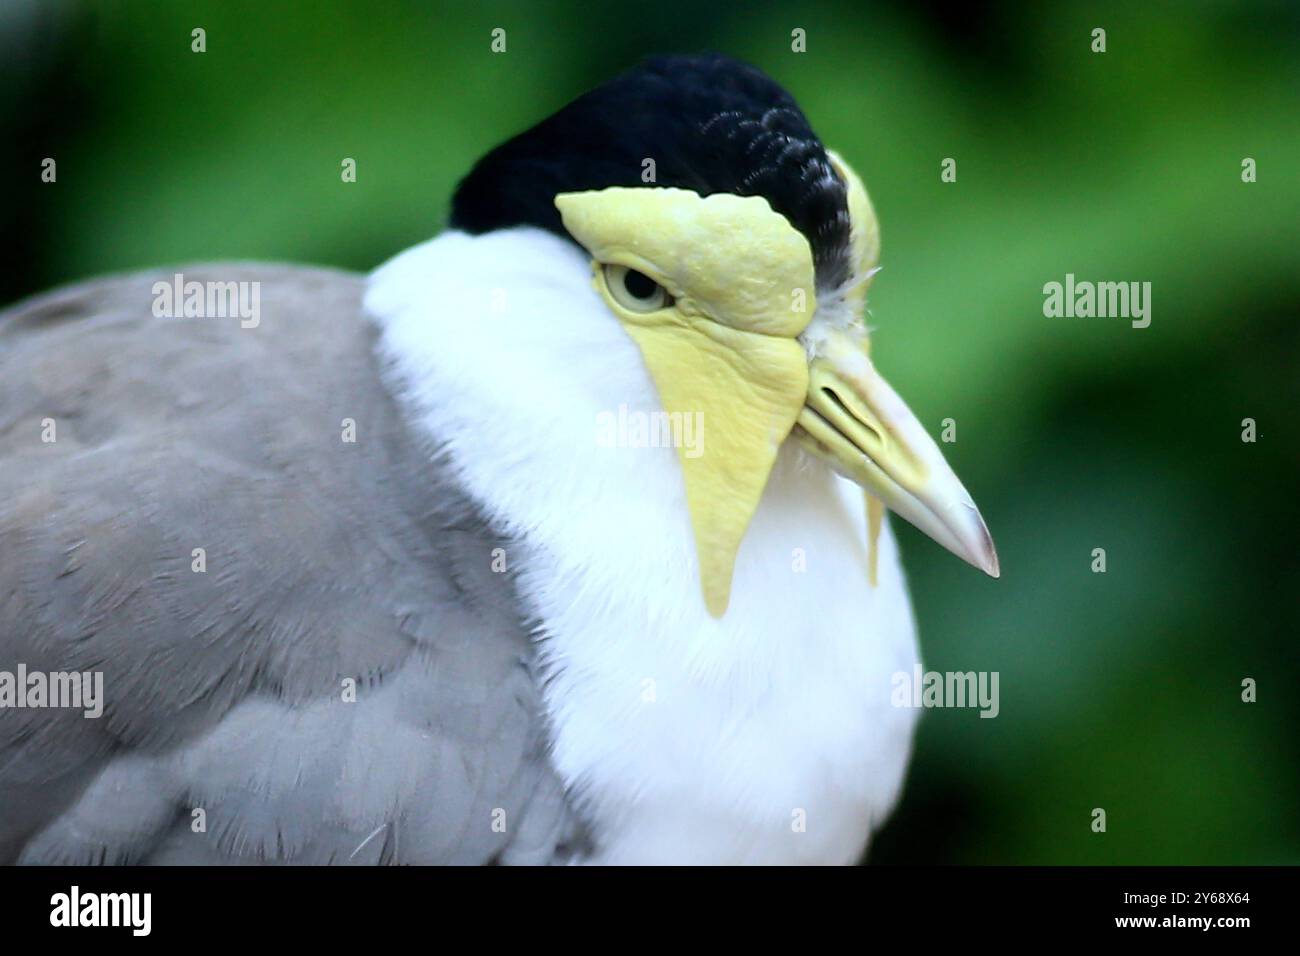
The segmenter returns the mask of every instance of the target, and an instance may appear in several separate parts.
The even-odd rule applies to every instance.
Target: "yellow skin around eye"
[[[793,338],[805,329],[814,312],[814,273],[808,240],[762,198],[717,194],[705,198],[689,190],[656,187],[636,188],[613,187],[602,190],[558,195],[556,202],[567,230],[601,263],[618,263],[646,273],[663,285],[678,301],[676,307],[683,315],[702,314],[721,324],[743,330]]]
[[[717,618],[728,606],[735,557],[782,445],[804,404],[809,380],[807,357],[797,338],[815,311],[813,262],[807,240],[761,198],[717,194],[706,198],[684,189],[612,187],[604,190],[560,195],[555,200],[566,228],[596,259],[595,287],[638,345],[666,413],[702,414],[703,446],[696,458],[679,449],[706,607]],[[633,312],[616,301],[607,289],[601,263],[618,263],[643,272],[665,286],[677,301],[650,313]]]

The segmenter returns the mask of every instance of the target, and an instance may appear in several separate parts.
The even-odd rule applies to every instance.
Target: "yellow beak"
[[[991,536],[972,499],[947,463],[936,444],[895,391],[876,370],[861,345],[844,335],[829,338],[810,365],[808,394],[791,435],[807,449],[881,500],[886,506],[959,557],[993,577],[999,577],[999,563]]]

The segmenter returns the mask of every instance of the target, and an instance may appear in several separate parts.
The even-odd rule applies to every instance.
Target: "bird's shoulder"
[[[42,860],[232,857],[345,858],[373,833],[359,859],[480,859],[501,850],[545,776],[527,630],[508,574],[498,573],[494,556],[510,547],[440,465],[434,441],[413,435],[383,384],[361,304],[365,278],[333,270],[222,264],[136,273],[59,289],[0,314],[0,671],[102,672],[106,707],[99,720],[57,711],[0,711],[0,803],[27,807],[0,826],[0,857],[21,851]],[[157,290],[178,273],[188,282],[257,283],[258,318],[156,315]],[[206,809],[215,819],[208,838],[172,821],[183,810]],[[516,818],[502,831],[486,816],[495,808]]]

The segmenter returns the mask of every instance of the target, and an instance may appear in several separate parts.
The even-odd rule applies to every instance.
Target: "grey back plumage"
[[[509,573],[493,570],[494,548],[510,549],[438,463],[437,449],[412,433],[382,383],[361,306],[364,278],[331,270],[222,264],[183,268],[185,281],[260,282],[260,322],[245,329],[238,318],[156,318],[153,283],[172,281],[172,269],[94,281],[48,294],[0,313],[0,671],[102,672],[105,706],[98,720],[71,709],[0,707],[0,862],[548,862],[579,835],[547,759],[531,643]],[[345,441],[346,418],[354,423],[355,441]]]

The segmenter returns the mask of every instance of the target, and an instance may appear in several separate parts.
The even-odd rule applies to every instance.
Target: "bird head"
[[[863,182],[843,159],[823,146],[790,95],[754,67],[717,55],[657,58],[595,90],[488,154],[462,183],[453,203],[452,225],[472,233],[521,224],[540,225],[579,244],[591,258],[593,290],[639,348],[665,413],[702,416],[708,439],[690,454],[679,448],[705,603],[714,617],[726,613],[737,552],[783,445],[792,442],[857,484],[953,553],[995,577],[1000,573],[991,536],[970,497],[920,422],[875,368],[863,316],[868,287],[878,268],[880,241],[877,219]]]

